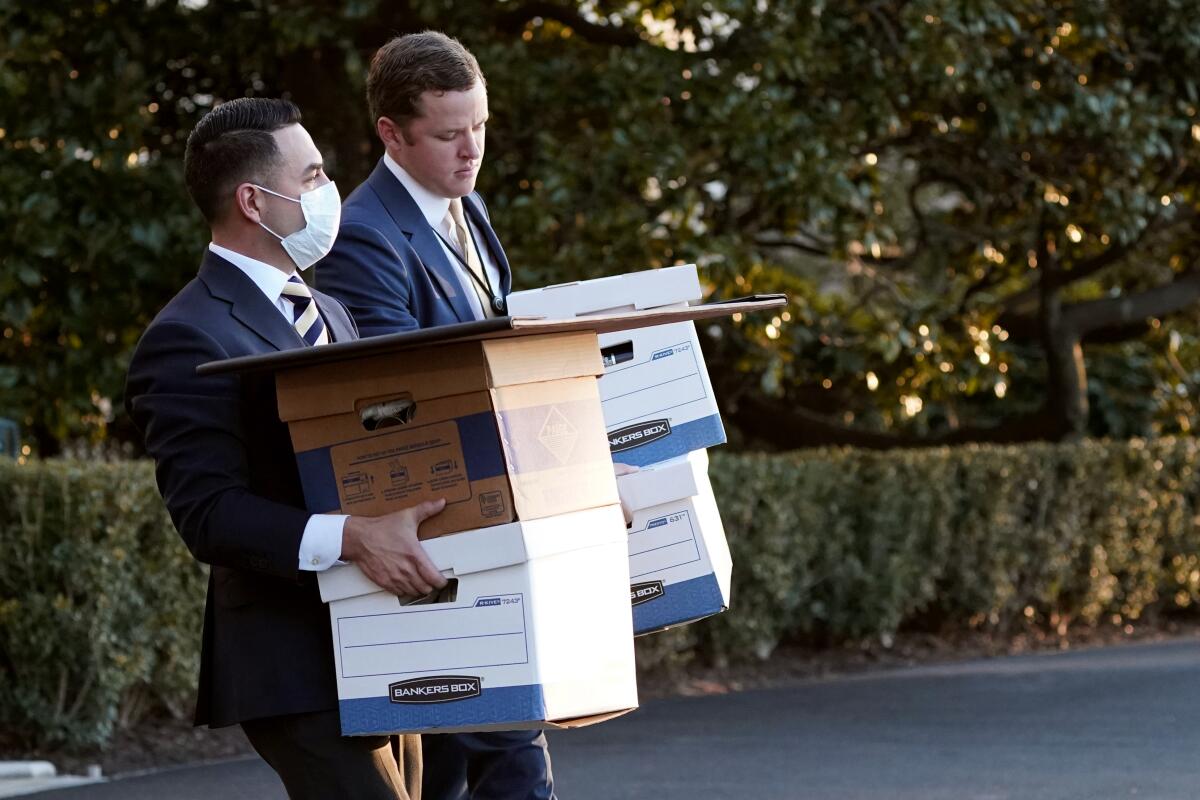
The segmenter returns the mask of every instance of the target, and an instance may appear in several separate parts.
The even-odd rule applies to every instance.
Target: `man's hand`
[[[420,522],[444,509],[445,499],[437,499],[379,517],[352,516],[347,519],[343,532],[342,559],[356,564],[369,579],[385,590],[401,596],[421,596],[444,586],[447,582],[426,554],[417,537]]]
[[[613,462],[614,472],[616,477],[620,477],[626,475],[635,473],[640,471],[639,467],[618,462]]]

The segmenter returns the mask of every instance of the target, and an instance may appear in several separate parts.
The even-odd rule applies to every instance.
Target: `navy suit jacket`
[[[344,202],[340,230],[332,251],[316,266],[316,286],[346,304],[364,337],[475,320],[456,267],[410,194],[381,160],[367,180],[354,190]],[[484,205],[477,192],[463,198],[464,211],[481,235],[477,241],[480,247],[487,247],[501,275],[500,294],[505,297],[511,290],[511,271],[506,256],[492,228]]]
[[[147,327],[132,356],[126,387],[126,405],[156,463],[157,482],[175,526],[196,559],[211,566],[205,614],[196,724],[225,725],[256,718],[337,708],[329,615],[319,596],[314,573],[298,570],[299,545],[307,520],[294,453],[286,426],[279,421],[273,376],[197,376],[194,369],[204,362],[307,346],[281,313],[240,269],[208,250],[196,278],[187,284]],[[358,339],[352,319],[335,299],[313,292],[332,341]]]

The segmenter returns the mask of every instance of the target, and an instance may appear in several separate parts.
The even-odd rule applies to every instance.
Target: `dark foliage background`
[[[193,273],[207,236],[181,187],[181,153],[186,135],[201,114],[224,99],[248,94],[289,96],[300,104],[344,194],[366,175],[378,153],[361,97],[365,65],[376,48],[394,34],[434,27],[457,35],[477,54],[487,74],[493,115],[481,184],[522,286],[695,260],[715,296],[783,290],[795,301],[779,318],[739,320],[707,330],[709,358],[728,419],[749,446],[866,445],[1178,433],[1200,424],[1196,177],[1200,17],[1188,1],[881,0],[857,2],[461,0],[20,2],[0,0],[0,414],[21,421],[33,449],[51,455],[76,437],[132,439],[120,409],[122,380],[130,349],[153,314]]]

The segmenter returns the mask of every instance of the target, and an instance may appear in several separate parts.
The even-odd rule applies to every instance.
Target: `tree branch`
[[[889,432],[867,431],[848,426],[815,411],[780,401],[747,394],[739,399],[737,408],[728,415],[743,433],[778,449],[794,449],[824,446],[851,446],[877,450],[939,446],[972,442],[1010,443],[1056,439],[1064,433],[1057,428],[1051,416],[1044,411],[1007,421],[996,427],[966,427],[927,437]]]
[[[513,8],[498,13],[495,18],[497,29],[513,32],[521,30],[533,17],[540,17],[557,21],[569,27],[583,38],[594,43],[629,47],[641,45],[646,43],[638,31],[628,28],[597,24],[588,20],[573,7],[567,7],[548,0],[529,0]]]
[[[1064,319],[1073,330],[1085,335],[1100,329],[1132,325],[1154,317],[1165,316],[1183,309],[1200,300],[1200,268],[1193,267],[1166,284],[1128,296],[1076,303],[1064,308]]]
[[[770,248],[784,248],[793,249],[806,254],[827,258],[833,257],[829,250],[812,243],[812,240],[807,237],[802,238],[798,236],[786,237],[781,235],[774,237],[761,235],[754,238],[754,244],[759,247]]]

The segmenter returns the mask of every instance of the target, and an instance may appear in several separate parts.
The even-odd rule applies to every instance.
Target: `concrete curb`
[[[71,775],[55,776],[56,777],[35,778],[0,779],[0,798],[10,798],[31,795],[45,791],[74,787],[103,782],[104,778],[95,778]]]
[[[0,780],[28,779],[39,778],[49,778],[57,775],[57,771],[53,764],[47,761],[0,761]]]
[[[89,768],[88,775],[58,775],[55,766],[47,761],[0,761],[0,798],[9,798],[33,794],[38,792],[101,782],[102,778],[99,767]]]

